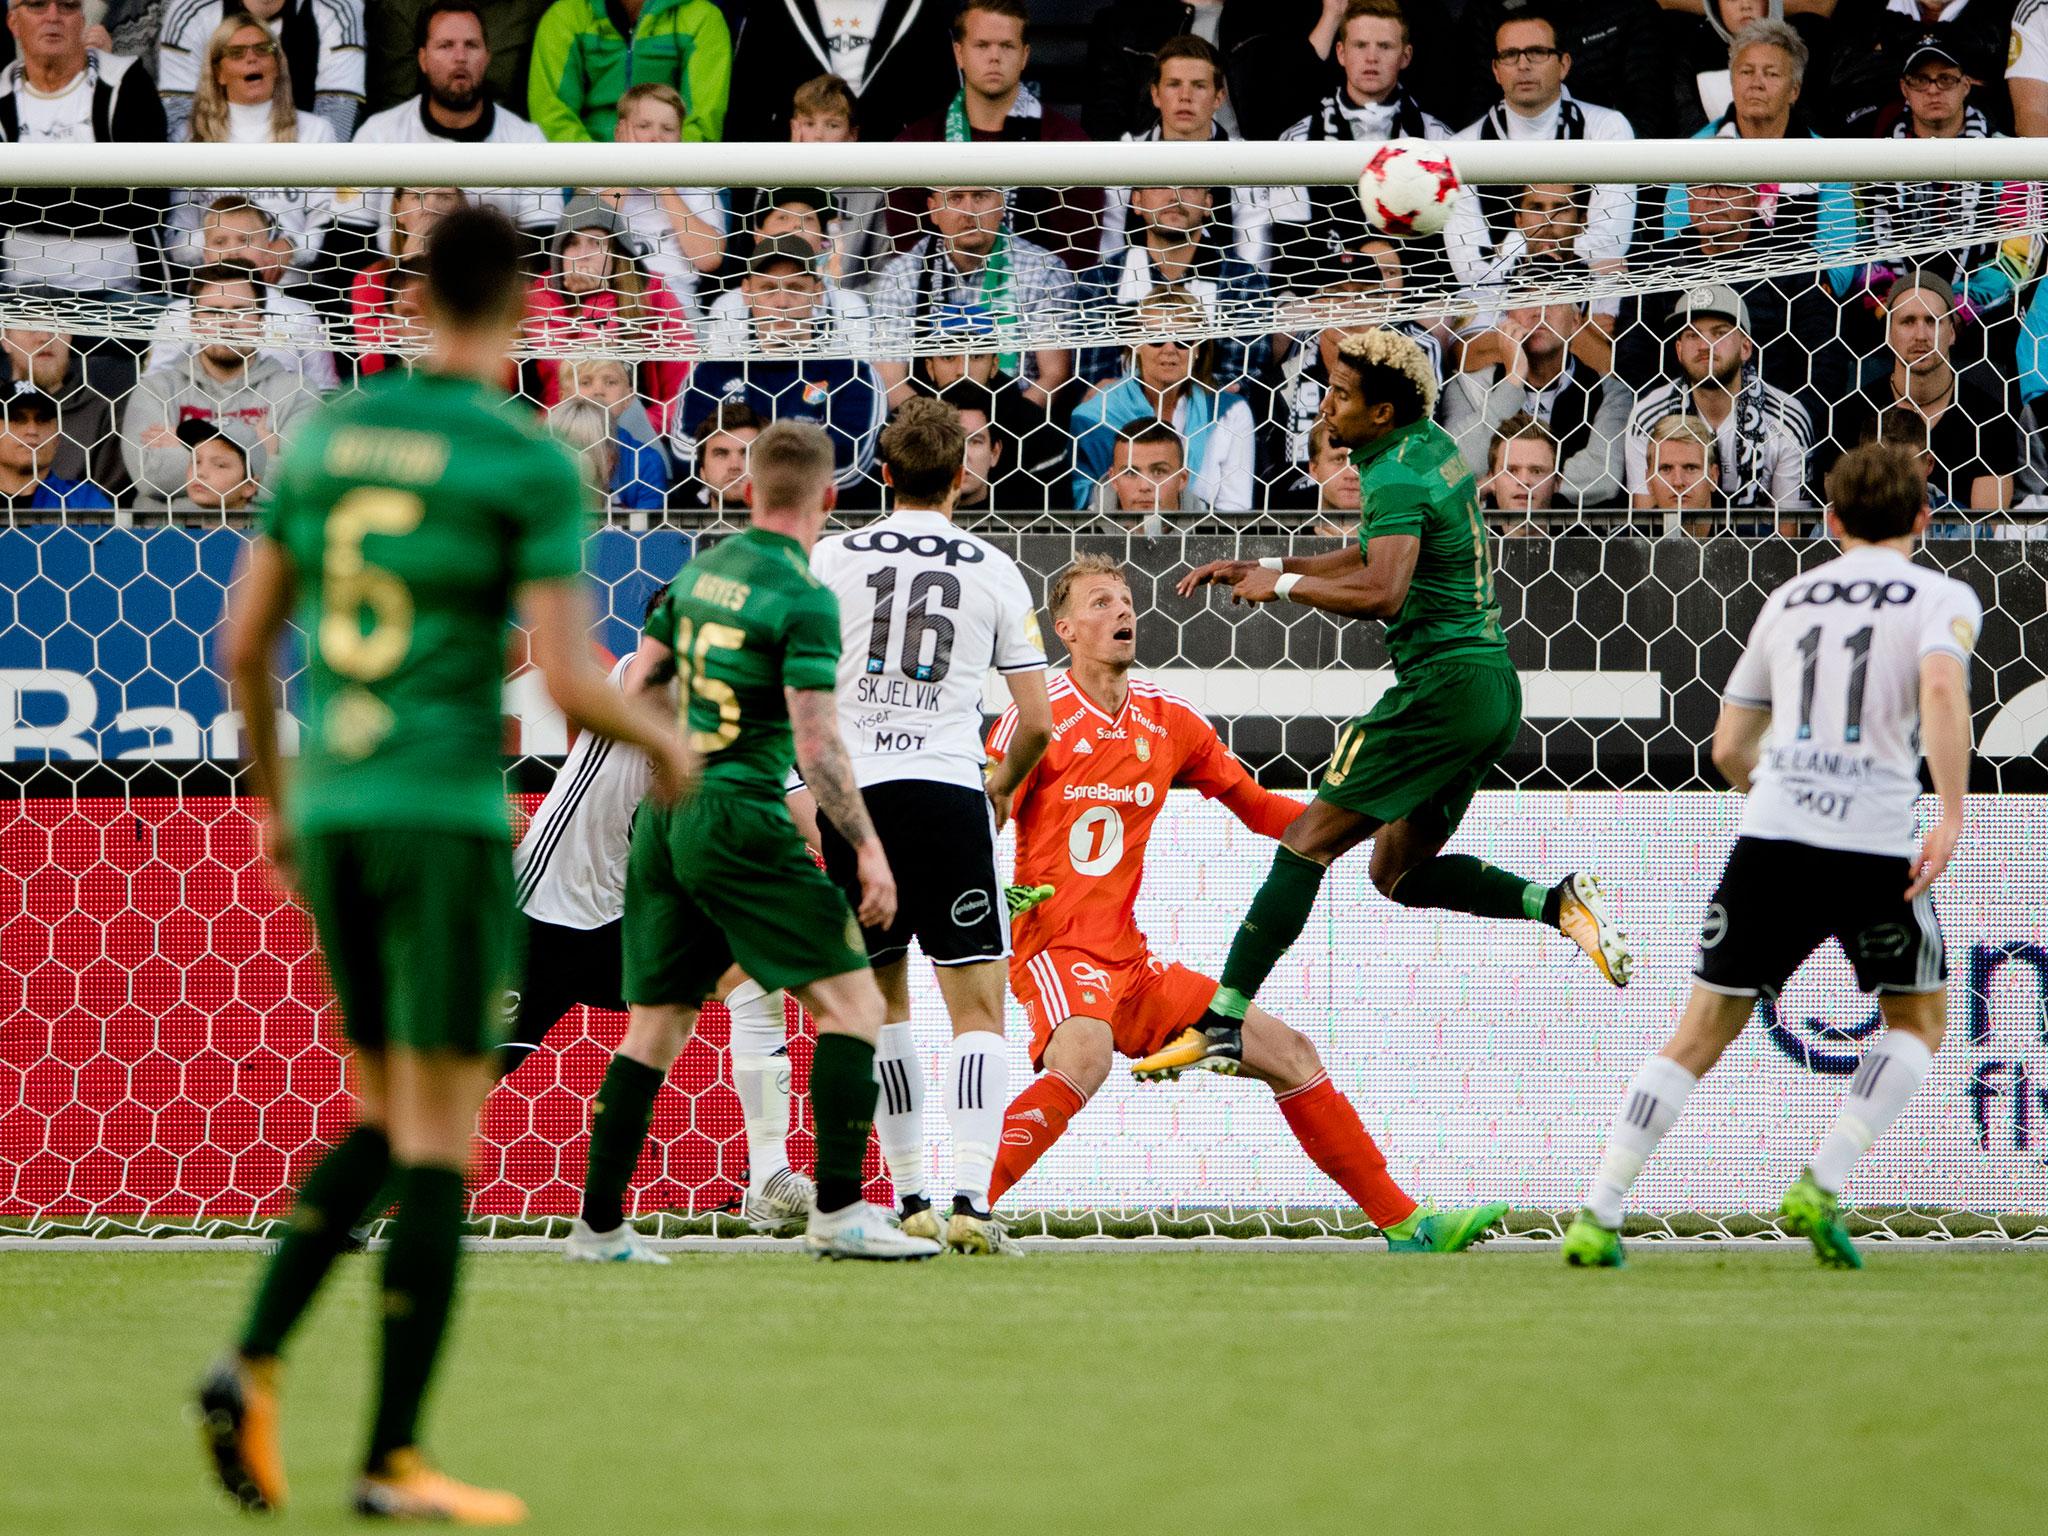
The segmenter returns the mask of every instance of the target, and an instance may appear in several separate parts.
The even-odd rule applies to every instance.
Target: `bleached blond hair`
[[[1414,390],[1420,407],[1416,420],[1433,415],[1437,397],[1437,382],[1434,369],[1424,351],[1415,340],[1397,331],[1385,328],[1373,328],[1348,334],[1339,342],[1339,359],[1363,374],[1370,370],[1382,370],[1399,376]]]

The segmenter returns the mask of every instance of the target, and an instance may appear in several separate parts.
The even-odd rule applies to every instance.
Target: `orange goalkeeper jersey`
[[[1225,746],[1209,721],[1189,702],[1143,681],[1131,680],[1123,710],[1112,719],[1060,671],[1050,679],[1053,740],[1013,798],[1016,838],[1015,882],[1025,885],[1052,884],[1057,893],[1021,919],[1013,936],[1019,959],[1058,943],[1113,963],[1147,951],[1133,918],[1150,832],[1172,786],[1189,787],[1220,801],[1251,829],[1276,839],[1302,810],[1301,803],[1263,789]],[[990,757],[1001,758],[1016,726],[1015,707],[1005,711],[987,740]]]

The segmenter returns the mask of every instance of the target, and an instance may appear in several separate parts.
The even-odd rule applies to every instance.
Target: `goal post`
[[[1265,784],[1300,794],[1391,675],[1370,627],[1175,596],[1173,578],[1206,559],[1324,548],[1356,523],[1356,484],[1314,434],[1329,345],[1363,325],[1401,326],[1438,369],[1441,413],[1481,484],[1526,725],[1454,845],[1534,876],[1597,869],[1643,949],[1634,984],[1610,992],[1554,934],[1392,907],[1347,860],[1262,1001],[1309,1036],[1413,1193],[1513,1201],[1517,1231],[1552,1234],[1581,1193],[1628,1071],[1663,1039],[1685,992],[1697,925],[1738,813],[1705,759],[1721,685],[1769,588],[1826,555],[1818,510],[1829,453],[1873,433],[1920,441],[1940,490],[1925,561],[1971,584],[1987,613],[1971,679],[1978,746],[1971,828],[1938,897],[1951,949],[1950,1034],[1927,1085],[1849,1190],[1877,1234],[2048,1236],[2048,880],[2047,467],[2036,454],[2048,140],[1445,144],[1477,219],[1439,241],[1378,239],[1357,210],[1361,144],[9,146],[17,210],[39,190],[116,189],[137,217],[6,230],[0,323],[22,389],[0,399],[0,430],[48,498],[11,497],[0,558],[0,1235],[262,1230],[348,1116],[331,1004],[303,915],[269,884],[212,635],[277,451],[317,400],[418,355],[408,247],[456,193],[505,205],[533,235],[533,318],[509,383],[582,455],[605,518],[586,548],[603,647],[629,648],[645,602],[704,541],[740,524],[746,417],[817,416],[841,454],[843,519],[882,509],[873,436],[904,391],[936,392],[977,416],[968,524],[1011,550],[1037,590],[1083,549],[1122,559],[1138,597],[1140,672],[1203,709]],[[1263,1088],[1211,1080],[1145,1089],[1118,1074],[1008,1202],[1027,1234],[1357,1236],[1364,1222],[1300,1153]],[[1705,1085],[1639,1188],[1646,1221],[1663,1234],[1750,1234],[1821,1132],[1876,1023],[1832,949],[1812,961]],[[471,1187],[480,1232],[552,1231],[575,1208],[589,1101],[624,1021],[576,1011],[490,1101]],[[746,1152],[715,1007],[664,1092],[630,1207],[668,1233],[730,1230]],[[1214,971],[1271,851],[1209,802],[1176,793],[1154,838],[1138,920],[1159,954]],[[528,812],[560,766],[567,732],[524,669],[505,688],[507,793]],[[914,1024],[937,1106],[947,1028],[921,981]],[[1636,188],[1618,251],[1595,238],[1599,189]],[[1166,416],[1166,466],[1143,468],[1123,427]],[[927,188],[1000,190],[937,222]],[[1913,392],[1935,353],[1957,380],[1951,401]],[[933,1188],[951,1173],[942,1114],[927,1116]],[[126,231],[137,265],[76,281]],[[792,1011],[792,1053],[802,1088],[810,1038]],[[1014,1012],[1012,1080],[1029,1073]]]

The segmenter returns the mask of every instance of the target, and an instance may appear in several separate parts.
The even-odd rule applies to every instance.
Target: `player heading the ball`
[[[1739,836],[1705,914],[1693,989],[1672,1039],[1639,1069],[1623,1098],[1582,1212],[1565,1234],[1564,1255],[1572,1265],[1619,1267],[1624,1198],[1698,1082],[1746,1026],[1759,997],[1772,998],[1803,961],[1830,936],[1839,942],[1863,991],[1876,992],[1885,1027],[1852,1076],[1837,1119],[1780,1205],[1787,1227],[1810,1238],[1823,1264],[1856,1269],[1862,1261],[1839,1217],[1838,1198],[1853,1166],[1895,1120],[1927,1074],[1944,1033],[1947,972],[1943,939],[1930,896],[1961,835],[1972,741],[1967,666],[1983,616],[1968,585],[1910,560],[1929,519],[1925,476],[1913,451],[1899,444],[1867,444],[1844,455],[1827,477],[1828,526],[1844,553],[1782,585],[1768,597],[1726,687],[1712,747],[1714,764],[1746,798]],[[1915,830],[1923,742],[1941,813],[1923,838]]]
[[[275,1399],[279,1361],[288,1336],[373,1203],[399,1203],[383,1265],[380,1368],[373,1428],[354,1497],[358,1514],[393,1519],[510,1525],[526,1515],[516,1496],[466,1486],[431,1469],[417,1450],[420,1411],[452,1311],[475,1115],[494,1078],[517,919],[499,751],[504,635],[516,604],[531,630],[533,657],[557,706],[580,729],[645,751],[657,797],[675,800],[695,768],[668,716],[615,692],[588,653],[589,609],[581,573],[584,495],[579,467],[499,386],[525,319],[526,288],[515,229],[496,211],[466,209],[441,218],[427,243],[423,303],[431,340],[420,371],[390,372],[320,409],[292,442],[226,616],[222,660],[248,728],[254,784],[269,803],[271,857],[311,910],[350,1044],[360,1123],[307,1174],[233,1352],[200,1386],[200,1424],[218,1479],[245,1510],[276,1510],[286,1499]],[[292,617],[308,639],[307,721],[302,752],[289,777],[278,752],[274,659]]]
[[[1227,584],[1236,603],[1291,601],[1342,617],[1382,619],[1396,682],[1369,714],[1345,727],[1309,809],[1287,829],[1269,874],[1230,948],[1219,988],[1199,1024],[1133,1068],[1141,1078],[1194,1067],[1229,1073],[1242,1059],[1242,1021],[1259,988],[1304,928],[1330,862],[1372,838],[1371,878],[1378,891],[1405,906],[1538,921],[1571,937],[1615,986],[1627,985],[1632,961],[1627,939],[1608,917],[1597,880],[1579,872],[1546,887],[1467,855],[1442,853],[1486,775],[1513,743],[1522,722],[1520,681],[1508,658],[1475,483],[1453,438],[1432,420],[1436,379],[1419,346],[1398,332],[1374,328],[1342,341],[1320,414],[1333,442],[1351,449],[1362,487],[1356,543],[1322,556],[1210,563],[1182,578],[1177,590],[1187,597],[1209,582]]]

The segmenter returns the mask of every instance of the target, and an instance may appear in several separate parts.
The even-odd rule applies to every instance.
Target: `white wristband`
[[[1301,573],[1281,574],[1276,583],[1275,590],[1276,596],[1283,600],[1291,600],[1290,593],[1302,578]]]
[[[1261,568],[1278,572],[1284,570],[1285,562],[1284,557],[1262,557],[1258,562]]]

